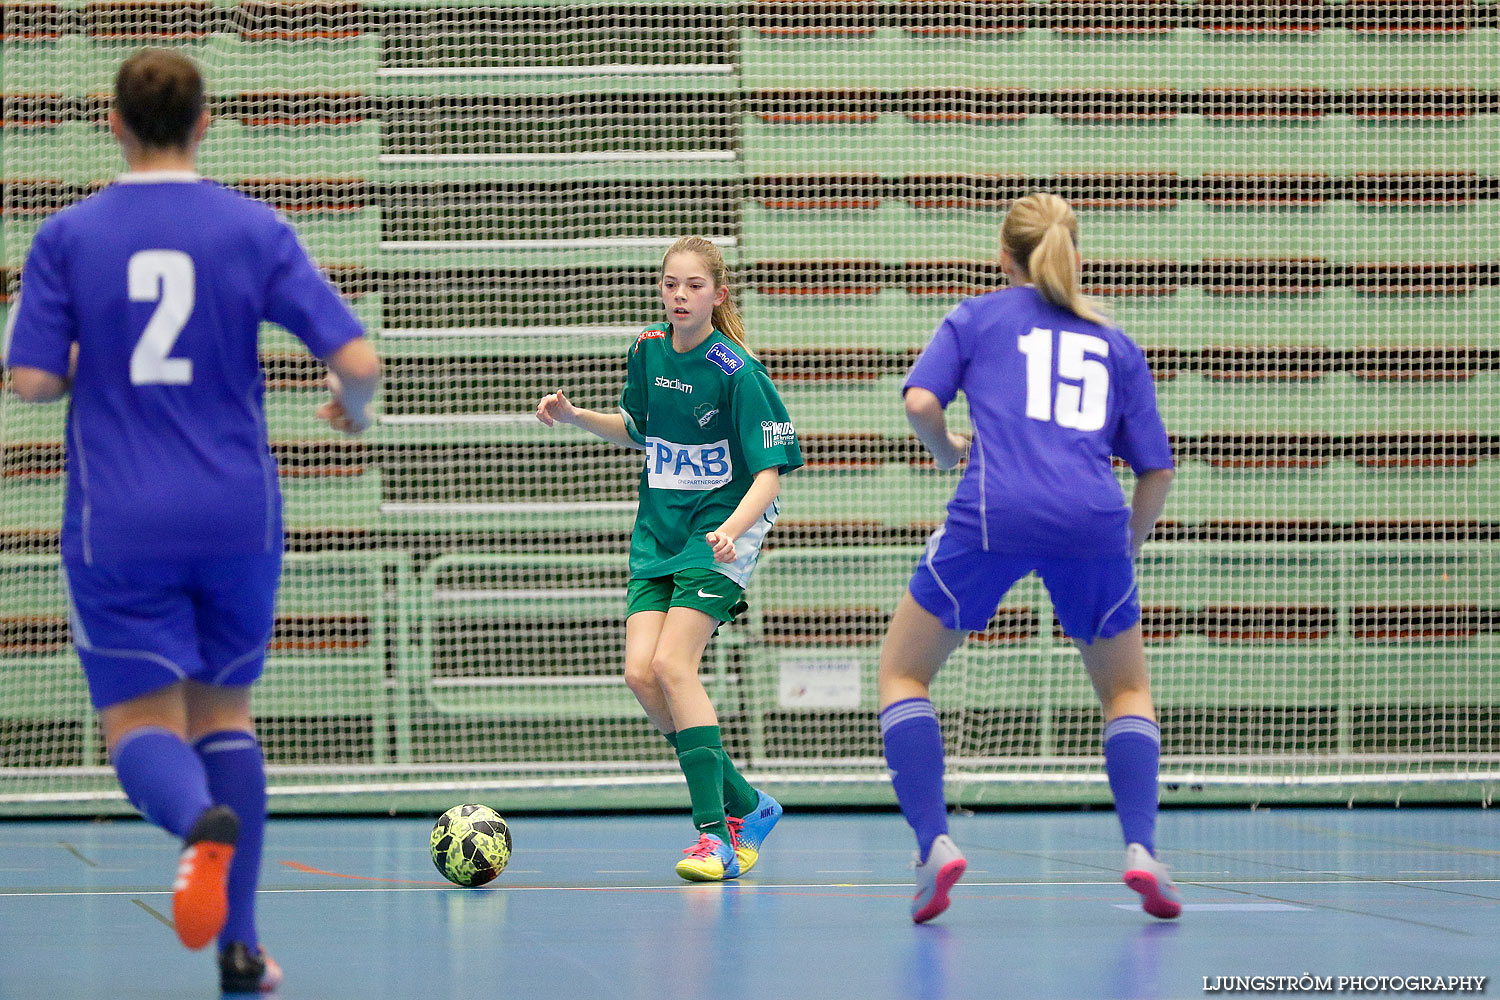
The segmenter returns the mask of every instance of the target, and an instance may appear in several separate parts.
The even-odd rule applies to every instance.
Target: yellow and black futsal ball
[[[509,860],[512,846],[512,837],[506,821],[492,808],[479,804],[462,804],[449,809],[440,816],[431,833],[430,842],[432,861],[445,878],[459,886],[474,887],[488,883],[504,870]]]

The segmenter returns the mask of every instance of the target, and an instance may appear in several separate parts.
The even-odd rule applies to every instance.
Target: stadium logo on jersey
[[[673,389],[689,394],[693,394],[694,388],[691,384],[675,379],[670,379],[659,376],[655,378],[655,386],[664,388]]]
[[[689,491],[707,491],[726,485],[732,478],[733,472],[727,439],[705,444],[679,444],[655,437],[646,437],[646,462],[649,488]]]
[[[710,347],[705,356],[707,360],[718,366],[727,374],[732,375],[745,364],[744,360],[724,344],[716,343]]]
[[[768,421],[762,421],[761,426],[763,437],[762,447],[766,449],[793,444],[797,438],[792,422]]]
[[[705,403],[697,407],[694,411],[694,415],[700,428],[706,428],[711,421],[718,415],[719,409],[711,403]]]

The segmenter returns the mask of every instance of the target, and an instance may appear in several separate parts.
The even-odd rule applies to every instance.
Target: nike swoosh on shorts
[[[704,598],[721,598],[722,595],[707,593],[700,588],[697,592],[697,596]]]

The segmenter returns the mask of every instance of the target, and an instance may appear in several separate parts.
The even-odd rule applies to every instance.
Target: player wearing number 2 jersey
[[[909,422],[942,469],[957,465],[967,447],[967,464],[943,525],[932,535],[890,623],[882,650],[879,679],[881,732],[898,800],[918,842],[917,890],[911,907],[919,923],[942,913],[966,862],[948,833],[943,790],[943,742],[928,686],[946,659],[974,631],[983,630],[1010,586],[1033,571],[1043,579],[1064,630],[1077,644],[1104,710],[1104,760],[1126,844],[1125,881],[1143,896],[1143,908],[1157,917],[1177,917],[1181,907],[1166,868],[1153,855],[1160,735],[1149,690],[1133,561],[1162,511],[1173,472],[1171,448],[1156,407],[1152,378],[1141,350],[1080,293],[1076,219],[1067,203],[1052,194],[1033,194],[1014,203],[1001,228],[1001,264],[1013,287],[966,300],[949,313],[914,366],[903,388]],[[944,410],[960,390],[966,395],[974,434],[971,443],[947,430]],[[1126,460],[1138,477],[1129,507],[1112,470],[1112,455]]]
[[[67,485],[61,544],[73,636],[120,785],[145,817],[184,841],[174,893],[174,925],[185,946],[199,949],[218,936],[222,988],[235,991],[273,989],[281,973],[259,946],[254,911],[266,807],[263,758],[250,714],[249,687],[260,675],[270,634],[283,545],[277,468],[268,446],[257,341],[263,319],[285,326],[331,367],[333,396],[317,414],[347,434],[364,430],[380,364],[351,311],[309,259],[289,224],[267,206],[196,175],[196,151],[208,125],[201,75],[189,60],[167,50],[145,50],[120,66],[110,124],[130,168],[113,185],[46,220],[34,239],[9,319],[6,358],[14,391],[31,402],[72,396],[66,423]]]
[[[649,717],[675,749],[687,783],[698,838],[675,868],[680,877],[695,881],[735,879],[757,862],[761,845],[782,814],[778,802],[746,783],[724,749],[716,712],[697,674],[705,646],[722,622],[731,621],[744,607],[741,597],[778,510],[780,476],[803,465],[796,432],[766,372],[744,344],[742,322],[729,297],[728,272],[721,251],[708,240],[690,236],[675,242],[664,255],[659,289],[670,321],[644,330],[630,348],[618,414],[576,408],[561,391],[542,398],[536,412],[543,424],[571,423],[616,444],[645,450],[638,514],[632,538],[626,610],[625,680]]]

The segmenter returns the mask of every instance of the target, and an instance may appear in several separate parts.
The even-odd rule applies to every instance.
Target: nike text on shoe
[[[1123,879],[1124,883],[1142,896],[1142,907],[1148,914],[1163,919],[1174,919],[1180,915],[1182,908],[1179,894],[1169,874],[1168,866],[1156,860],[1142,844],[1128,844],[1126,851]]]
[[[726,821],[731,831],[733,843],[741,874],[748,872],[755,866],[763,843],[784,813],[779,803],[764,792],[757,790],[759,798],[756,807],[744,817],[728,817]]]
[[[197,820],[184,842],[174,885],[173,914],[177,936],[187,948],[197,950],[208,944],[223,928],[228,912],[226,885],[239,827],[237,816],[227,806],[215,805],[204,811]]]
[[[221,989],[222,993],[271,993],[280,985],[283,977],[279,966],[262,948],[253,952],[242,942],[231,942],[219,955]]]
[[[676,864],[675,871],[681,877],[690,881],[722,881],[739,877],[740,867],[733,849],[713,834],[701,834],[697,843],[682,852],[689,856]]]
[[[929,851],[927,860],[916,864],[916,889],[911,906],[912,918],[915,923],[923,923],[934,918],[946,910],[950,904],[949,891],[966,870],[966,859],[948,835],[940,835],[934,841]]]

